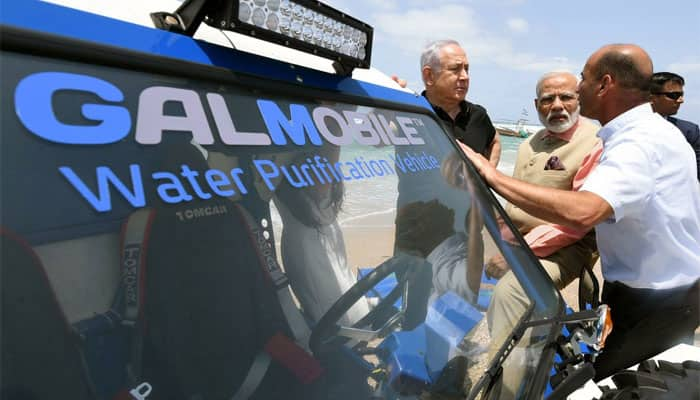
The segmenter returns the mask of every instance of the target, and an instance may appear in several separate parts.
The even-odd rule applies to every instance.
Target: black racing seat
[[[138,336],[142,346],[138,359],[140,363],[133,387],[145,382],[153,389],[147,399],[231,399],[247,375],[256,357],[281,337],[291,337],[264,262],[242,207],[226,201],[216,202],[209,201],[178,207],[167,207],[151,210],[143,249],[143,283],[142,304]],[[6,231],[0,235],[2,296],[2,376],[0,398],[10,400],[71,398],[79,400],[97,398],[89,383],[78,337],[71,329],[56,299],[41,262],[29,244]],[[268,369],[263,371],[264,379],[250,399],[309,398],[300,393],[308,389],[293,372],[274,358]],[[290,340],[281,346],[296,346]]]
[[[150,399],[228,399],[237,392],[257,356],[276,334],[290,335],[271,282],[239,208],[233,202],[208,202],[198,204],[189,203],[182,207],[159,208],[153,212],[145,247],[143,311],[141,319],[143,346],[142,381],[147,382],[154,388]],[[260,384],[252,398],[268,399],[289,396],[291,373],[273,364],[265,377],[277,384]]]
[[[0,266],[1,322],[0,347],[1,363],[0,398],[7,400],[73,399],[78,400],[94,398],[87,380],[77,338],[73,333],[57,301],[41,262],[28,243],[8,231],[0,230]]]
[[[158,199],[154,199],[142,245],[141,289],[136,345],[142,349],[131,363],[137,363],[135,384],[147,383],[153,388],[148,400],[232,399],[246,378],[257,356],[263,353],[272,339],[281,336],[292,338],[291,333],[276,295],[275,286],[268,272],[266,257],[262,253],[251,223],[260,223],[254,216],[269,215],[268,205],[249,194],[239,204],[212,194],[210,198],[201,199],[190,189],[192,201],[169,205]],[[303,389],[292,373],[273,359],[251,399],[294,398],[295,388]],[[209,168],[199,148],[188,143],[175,143],[164,147],[165,159],[160,166],[177,172],[183,164],[196,171],[205,171]]]

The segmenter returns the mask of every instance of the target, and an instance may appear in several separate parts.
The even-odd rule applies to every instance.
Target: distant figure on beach
[[[685,84],[684,78],[677,74],[669,72],[657,72],[652,75],[650,90],[650,100],[653,109],[677,127],[683,134],[695,153],[697,163],[698,175],[698,181],[700,181],[700,129],[698,125],[689,121],[684,120],[673,117],[678,111],[681,105],[684,101],[684,95],[683,88]]]
[[[545,220],[585,231],[595,227],[604,280],[602,301],[611,307],[613,328],[604,348],[595,361],[596,381],[680,343],[691,343],[700,320],[700,187],[697,183],[695,155],[674,126],[653,111],[649,103],[649,89],[653,68],[649,55],[639,46],[628,44],[614,44],[602,47],[590,56],[583,69],[578,89],[581,115],[598,120],[603,125],[598,134],[604,147],[599,163],[586,179],[579,191],[562,190],[532,184],[502,174],[483,157],[464,145],[462,149],[491,187],[505,198],[528,213]]]
[[[475,151],[487,157],[493,166],[497,166],[501,152],[501,146],[500,139],[484,107],[465,100],[469,87],[470,80],[469,73],[469,61],[466,54],[457,41],[451,40],[440,40],[429,43],[424,49],[420,57],[421,73],[425,88],[422,94],[427,99],[447,130],[457,140],[467,145]],[[398,83],[405,85],[405,81],[395,78]]]
[[[535,104],[541,123],[546,127],[530,137],[519,146],[513,177],[526,182],[563,190],[578,190],[586,177],[598,161],[602,149],[596,134],[599,128],[587,119],[579,117],[580,107],[577,94],[577,79],[573,74],[566,72],[551,72],[543,75],[537,82]],[[592,302],[592,280],[582,272],[590,270],[597,259],[597,252],[594,230],[579,230],[553,224],[532,215],[512,203],[507,203],[506,212],[540,261],[557,288],[561,290],[577,278],[584,275],[587,285],[585,293],[587,302]],[[487,314],[490,330],[495,333],[509,332],[524,312],[527,303],[523,290],[501,255],[496,255],[486,262],[486,274],[499,279]]]

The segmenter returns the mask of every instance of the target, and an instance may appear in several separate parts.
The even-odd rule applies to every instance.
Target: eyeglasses
[[[544,95],[538,99],[538,103],[543,106],[548,106],[552,105],[558,96],[562,103],[571,103],[577,100],[578,96],[573,93],[562,93],[560,94]]]
[[[675,91],[671,92],[654,92],[651,94],[658,95],[663,95],[668,98],[674,100],[678,100],[679,98],[684,96],[684,92],[682,91]]]

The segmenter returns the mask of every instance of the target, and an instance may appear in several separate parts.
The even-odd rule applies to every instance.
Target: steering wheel
[[[309,346],[313,353],[318,355],[322,351],[323,345],[335,338],[340,337],[363,340],[368,342],[385,334],[401,322],[406,312],[408,293],[408,284],[418,268],[424,266],[426,261],[422,258],[406,254],[402,254],[387,260],[359,280],[334,303],[313,328],[309,341]],[[391,273],[396,273],[398,282],[395,288],[385,297],[366,315],[350,327],[338,326],[338,322],[347,311],[363,296]],[[373,324],[379,315],[384,315],[401,296],[401,308],[388,318],[381,328],[375,330],[370,330],[362,327]]]

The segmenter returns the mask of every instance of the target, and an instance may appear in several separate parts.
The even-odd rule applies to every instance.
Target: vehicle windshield
[[[34,398],[110,398],[126,390],[133,398],[208,399],[253,398],[257,399],[436,398],[451,393],[469,393],[509,338],[516,323],[522,319],[551,319],[561,311],[560,297],[499,206],[430,112],[385,102],[381,104],[280,83],[273,85],[252,78],[222,82],[210,77],[110,66],[3,51],[1,107],[2,331],[3,393],[33,394]],[[549,324],[526,337],[507,360],[522,371],[508,378],[512,398],[532,389],[544,346],[552,333]],[[513,313],[491,305],[494,281],[483,274],[484,261],[501,255],[524,290]]]

